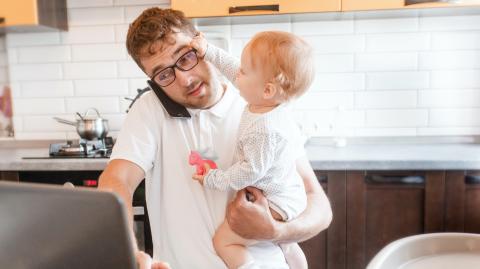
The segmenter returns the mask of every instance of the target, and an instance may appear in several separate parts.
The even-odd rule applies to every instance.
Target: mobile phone
[[[164,91],[158,84],[151,80],[147,80],[147,82],[149,86],[154,92],[160,101],[167,112],[171,117],[180,118],[190,118],[191,116],[187,109],[182,105],[176,102],[167,95]]]

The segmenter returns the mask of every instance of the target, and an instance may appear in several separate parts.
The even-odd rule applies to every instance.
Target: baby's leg
[[[290,269],[306,269],[309,267],[308,266],[305,255],[300,247],[297,243],[292,243],[288,244],[281,244],[280,246],[283,252],[288,265]]]
[[[308,266],[305,255],[297,243],[292,243],[288,244],[281,244],[280,246],[284,255],[288,265],[289,265],[290,269],[306,269],[309,267]],[[277,212],[274,209],[270,208],[270,211],[275,220],[283,221],[283,219],[281,215]]]
[[[223,260],[230,269],[236,269],[243,265],[247,264],[253,264],[253,259],[250,255],[246,247],[247,246],[255,243],[258,241],[245,239],[241,237],[231,230],[229,226],[227,221],[225,220],[220,226],[217,230],[214,236],[213,240],[213,244],[217,253]]]

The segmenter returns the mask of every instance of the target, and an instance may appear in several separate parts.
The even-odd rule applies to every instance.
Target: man
[[[148,92],[137,101],[130,111],[115,145],[110,162],[101,176],[99,188],[113,190],[123,197],[130,212],[133,192],[142,179],[146,178],[146,196],[151,226],[155,260],[162,260],[171,264],[174,269],[207,268],[226,268],[213,249],[212,238],[216,229],[226,216],[231,228],[242,237],[265,241],[248,249],[262,268],[287,268],[282,252],[276,243],[304,241],[327,228],[331,220],[331,211],[329,202],[319,184],[306,157],[297,160],[297,169],[304,182],[308,198],[307,209],[296,219],[287,223],[275,221],[270,213],[268,203],[260,190],[249,188],[233,194],[206,189],[191,178],[195,169],[188,164],[188,157],[191,150],[207,150],[218,157],[215,161],[221,169],[231,165],[240,116],[245,104],[235,89],[227,87],[211,64],[200,59],[189,45],[192,38],[198,33],[192,24],[181,12],[168,9],[151,8],[146,10],[131,24],[127,37],[127,49],[134,60],[153,82],[157,92]],[[150,268],[152,261],[145,253],[138,252],[137,258],[142,268]],[[247,198],[247,191],[254,197],[252,203]],[[152,263],[160,268],[167,268],[159,263]]]

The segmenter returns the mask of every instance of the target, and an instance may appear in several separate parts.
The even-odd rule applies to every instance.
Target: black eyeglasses
[[[153,75],[151,79],[155,81],[160,87],[165,87],[173,83],[176,77],[174,67],[182,71],[188,71],[195,67],[198,63],[198,59],[195,48],[180,56],[174,64],[163,69],[157,72]]]

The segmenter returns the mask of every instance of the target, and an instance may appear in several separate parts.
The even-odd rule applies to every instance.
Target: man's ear
[[[273,83],[270,82],[266,84],[264,90],[264,98],[267,99],[272,99],[276,96],[279,89],[276,87],[278,86]]]

